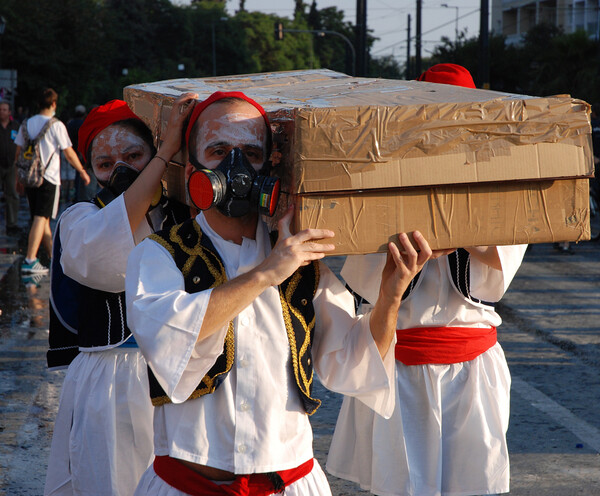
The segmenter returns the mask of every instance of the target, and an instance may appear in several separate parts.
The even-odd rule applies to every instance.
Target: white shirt
[[[55,121],[44,137],[40,142],[40,154],[42,163],[47,166],[44,175],[44,179],[53,184],[60,185],[60,151],[72,146],[66,127],[61,121]],[[50,117],[39,114],[27,119],[27,131],[30,138],[33,139],[38,135]],[[18,146],[23,147],[25,143],[21,124],[15,142]]]
[[[125,291],[125,273],[129,254],[136,244],[152,232],[145,218],[140,224],[134,235],[131,231],[123,195],[120,195],[105,207],[101,209],[91,202],[79,202],[65,210],[60,219],[60,236],[62,251],[60,261],[65,274],[79,283],[94,289],[115,293]]]
[[[185,293],[183,276],[166,250],[157,243],[146,239],[132,251],[128,264],[126,283],[128,324],[159,382],[174,403],[155,408],[155,455],[166,455],[242,474],[282,470],[295,467],[312,457],[312,431],[291,371],[290,352],[277,287],[270,287],[234,319],[236,346],[234,366],[215,393],[185,402],[222,351],[226,328],[196,343],[212,290],[191,294]],[[381,359],[369,328],[369,316],[354,317],[352,297],[325,264],[320,264],[320,282],[313,302],[316,316],[312,354],[314,369],[325,386],[340,393],[358,397],[377,412],[389,417],[394,409],[394,353],[389,352]],[[229,279],[245,273],[260,263],[271,251],[266,225],[259,221],[255,240],[244,238],[241,246],[224,240],[211,229],[200,213],[196,219],[221,256]]]

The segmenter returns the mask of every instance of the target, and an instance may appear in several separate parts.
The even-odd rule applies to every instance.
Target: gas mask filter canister
[[[220,212],[229,217],[240,217],[252,212],[257,212],[262,215],[273,216],[278,202],[280,189],[280,182],[279,178],[258,174],[240,149],[235,147],[215,169],[202,168],[193,172],[188,181],[188,192],[191,200],[196,207],[204,211],[216,205]]]

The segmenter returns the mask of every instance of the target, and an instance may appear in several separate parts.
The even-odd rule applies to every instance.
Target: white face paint
[[[246,101],[237,101],[211,105],[204,110],[198,120],[196,145],[195,150],[198,161],[204,166],[210,169],[216,168],[229,152],[234,148],[240,148],[253,167],[257,170],[261,168],[265,160],[267,131],[264,119],[258,110]]]
[[[91,162],[94,173],[99,181],[107,182],[117,162],[123,162],[139,171],[143,170],[151,158],[151,148],[141,137],[134,133],[131,129],[116,125],[110,125],[96,135],[92,143],[92,147]]]

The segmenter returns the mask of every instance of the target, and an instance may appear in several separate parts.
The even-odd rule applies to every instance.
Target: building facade
[[[519,43],[526,32],[533,27],[539,24],[546,23],[552,24],[560,28],[566,33],[570,33],[580,30],[586,30],[589,36],[598,39],[600,22],[600,0],[492,0],[492,12],[491,31],[496,34],[506,35],[507,43]]]

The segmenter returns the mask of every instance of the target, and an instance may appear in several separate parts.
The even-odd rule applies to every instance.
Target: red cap
[[[206,99],[196,105],[190,117],[185,134],[185,142],[187,147],[189,148],[189,136],[194,125],[201,113],[211,104],[219,100],[230,98],[235,98],[243,100],[254,106],[261,114],[270,133],[270,123],[266,113],[262,106],[255,101],[244,94],[244,93],[236,91],[226,92],[216,91]]]
[[[419,76],[416,80],[436,83],[453,85],[470,88],[477,88],[469,71],[465,68],[457,64],[447,63],[442,63],[433,66]]]
[[[88,149],[96,135],[110,125],[116,122],[129,119],[136,119],[142,121],[137,115],[132,112],[125,101],[115,99],[108,102],[91,110],[81,126],[78,135],[78,150],[82,156],[86,159]]]

